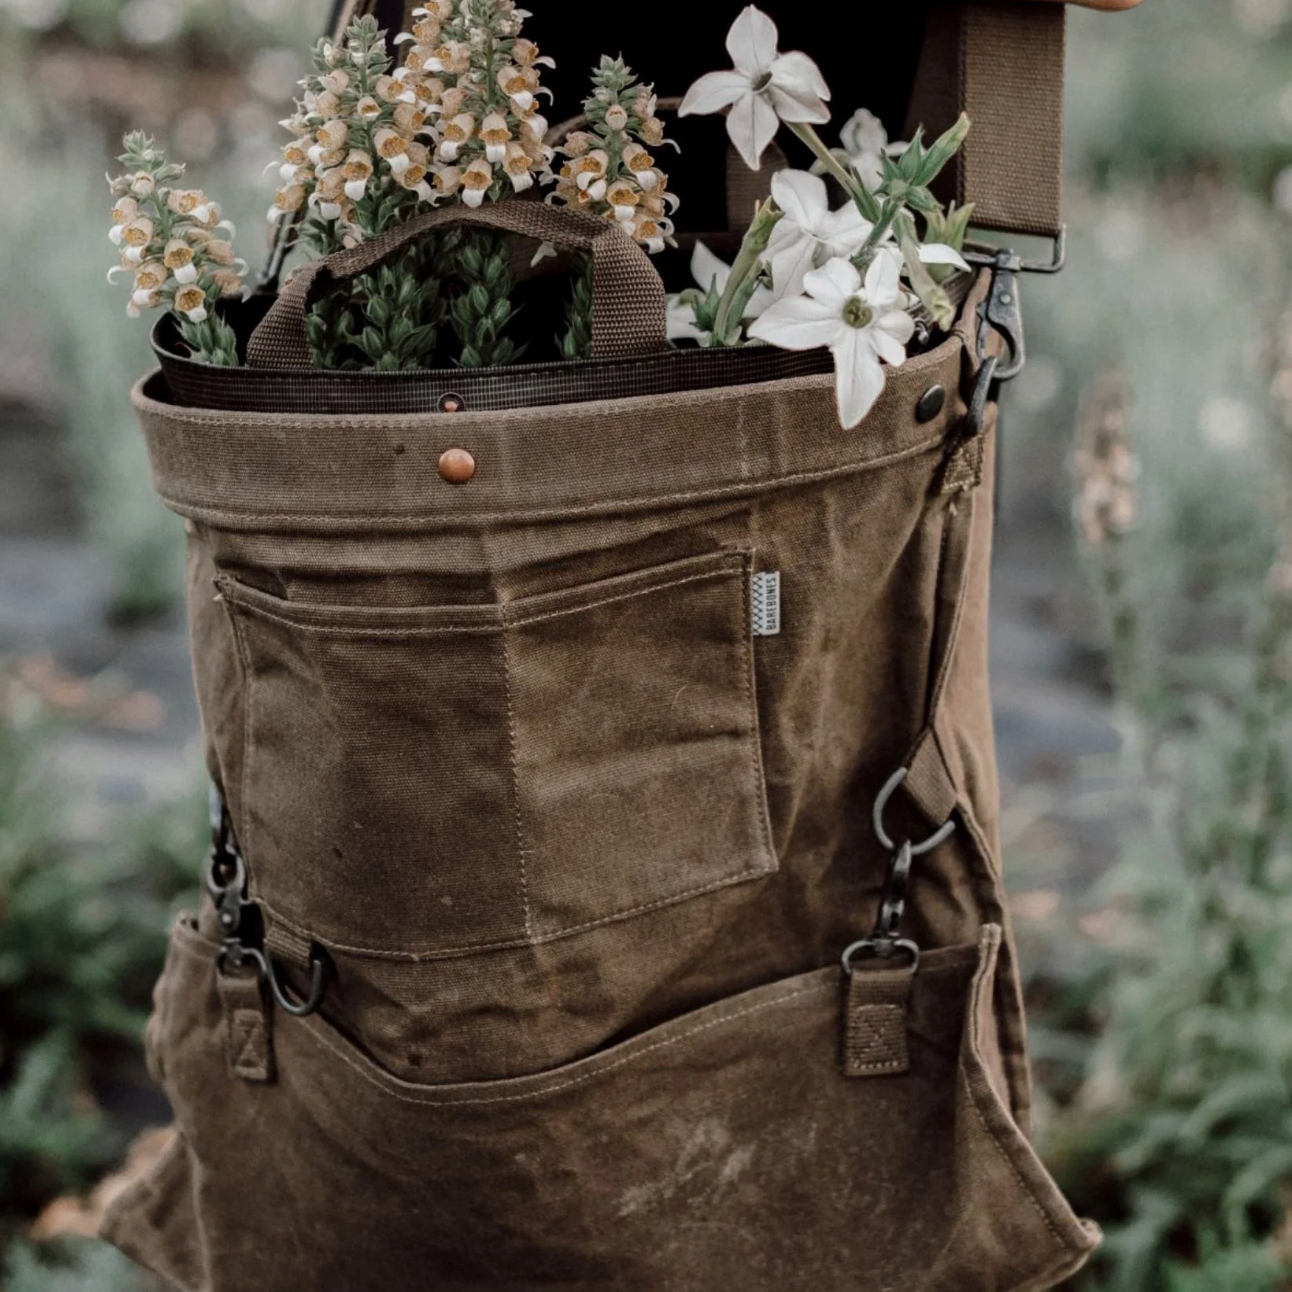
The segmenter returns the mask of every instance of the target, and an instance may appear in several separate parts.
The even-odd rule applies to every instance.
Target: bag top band
[[[831,373],[748,386],[509,411],[354,416],[245,413],[178,408],[165,402],[165,386],[157,373],[141,382],[133,394],[148,444],[156,489],[172,511],[228,529],[268,532],[389,532],[482,526],[679,507],[722,497],[742,497],[877,467],[937,450],[962,422],[976,370],[977,309],[989,282],[985,272],[966,301],[953,335],[938,348],[889,371],[884,394],[861,426],[848,431],[838,423]],[[475,460],[474,475],[462,485],[440,477],[440,457],[450,448],[465,448]],[[924,423],[915,414],[922,397],[937,384],[947,392],[940,412]]]

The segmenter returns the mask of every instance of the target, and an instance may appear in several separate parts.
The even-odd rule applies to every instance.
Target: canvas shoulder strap
[[[954,3],[938,0],[930,8],[908,119],[909,130],[922,123],[930,136],[942,132],[964,110],[973,125],[961,154],[948,169],[943,197],[976,204],[976,226],[1055,238],[1061,230],[1063,139],[1063,89],[1066,21],[1064,5],[1024,0]]]

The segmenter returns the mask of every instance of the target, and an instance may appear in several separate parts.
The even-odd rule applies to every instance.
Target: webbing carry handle
[[[246,355],[250,368],[311,368],[311,357],[305,334],[305,320],[310,298],[330,281],[345,281],[371,269],[429,231],[460,225],[498,229],[590,254],[593,278],[591,334],[591,358],[612,359],[646,356],[667,350],[664,285],[645,251],[617,225],[586,212],[527,200],[472,207],[447,206],[423,212],[371,241],[302,266],[280,294],[250,338]]]

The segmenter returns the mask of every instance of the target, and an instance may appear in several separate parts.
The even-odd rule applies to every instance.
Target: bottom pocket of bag
[[[111,1237],[172,1270],[204,1270],[183,1292],[298,1292],[303,1286],[350,1292],[569,1289],[627,1292],[708,1292],[735,1279],[748,1292],[1027,1292],[1052,1286],[1083,1264],[1099,1233],[1074,1217],[1008,1113],[1001,1086],[991,1003],[1001,934],[989,926],[978,945],[928,953],[911,988],[907,1024],[909,1071],[849,1078],[840,1063],[844,987],[837,967],[764,986],[680,1018],[556,1071],[487,1083],[421,1086],[391,1077],[321,1019],[274,1018],[277,1081],[248,1084],[228,1076],[213,965],[216,948],[183,921],[175,927],[166,1017],[156,1038],[186,1149],[185,1170],[166,1187],[189,1197],[118,1212]],[[151,1237],[159,1210],[194,1219]],[[160,1240],[189,1250],[157,1255]]]

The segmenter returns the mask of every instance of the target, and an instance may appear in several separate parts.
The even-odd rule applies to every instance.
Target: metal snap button
[[[917,402],[915,413],[916,418],[919,423],[926,423],[931,421],[939,415],[944,407],[946,399],[946,393],[943,385],[937,384],[927,389]]]
[[[464,484],[472,478],[476,469],[476,463],[472,454],[462,447],[450,447],[443,452],[439,460],[439,473],[444,480],[452,484]]]

